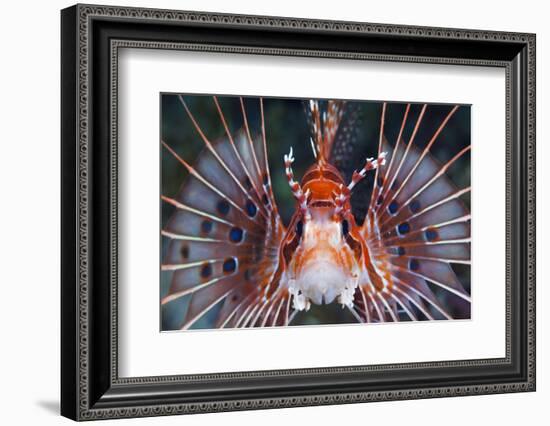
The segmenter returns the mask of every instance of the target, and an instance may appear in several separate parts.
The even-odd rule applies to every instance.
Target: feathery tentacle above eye
[[[285,171],[286,176],[293,195],[297,201],[301,211],[307,218],[309,215],[307,204],[307,200],[309,196],[309,189],[304,192],[300,184],[294,178],[294,174],[292,168],[292,163],[294,162],[293,151],[292,147],[291,147],[288,155],[284,155],[284,159]]]

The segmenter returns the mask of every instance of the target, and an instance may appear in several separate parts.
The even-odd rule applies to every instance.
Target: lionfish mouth
[[[353,300],[355,291],[358,285],[358,279],[357,275],[351,275],[349,270],[345,270],[331,262],[316,261],[310,263],[302,268],[299,275],[288,279],[288,287],[289,291],[293,296],[293,304],[295,309],[300,311],[309,310],[311,303],[319,305],[333,303],[335,300],[344,306],[353,307]]]

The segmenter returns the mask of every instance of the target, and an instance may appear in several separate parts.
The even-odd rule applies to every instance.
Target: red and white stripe
[[[378,159],[367,158],[366,162],[363,168],[359,171],[354,171],[351,182],[349,183],[348,188],[351,191],[357,183],[361,181],[366,175],[367,171],[376,169],[380,166],[385,165],[386,161],[386,152],[379,153]]]
[[[363,168],[359,171],[354,171],[352,177],[351,181],[346,188],[340,184],[340,193],[335,194],[335,203],[336,205],[335,214],[340,214],[343,212],[345,203],[348,201],[352,190],[358,182],[359,183],[365,176],[368,171],[376,169],[380,166],[384,165],[386,161],[386,151],[379,154],[378,159],[367,158],[366,162]]]
[[[299,204],[300,209],[305,216],[309,218],[309,213],[307,205],[307,199],[309,195],[309,190],[304,193],[299,183],[295,180],[291,165],[294,161],[293,152],[292,146],[288,155],[284,155],[285,171],[288,182],[292,192]]]

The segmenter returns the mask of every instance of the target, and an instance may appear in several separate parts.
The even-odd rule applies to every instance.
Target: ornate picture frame
[[[84,420],[240,410],[529,391],[535,391],[535,34],[314,20],[85,5],[76,5],[61,11],[62,98],[62,230],[61,335],[62,339],[61,414],[75,420]],[[118,55],[121,48],[176,50],[377,61],[495,67],[506,70],[506,177],[506,251],[506,339],[505,357],[463,360],[314,368],[141,377],[120,377],[118,349],[118,205],[119,201],[117,132],[118,106]]]

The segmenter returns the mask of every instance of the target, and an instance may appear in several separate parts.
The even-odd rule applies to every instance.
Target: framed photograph
[[[83,5],[62,10],[62,343],[61,412],[74,420],[148,416],[527,391],[535,391],[535,35],[485,31]]]

